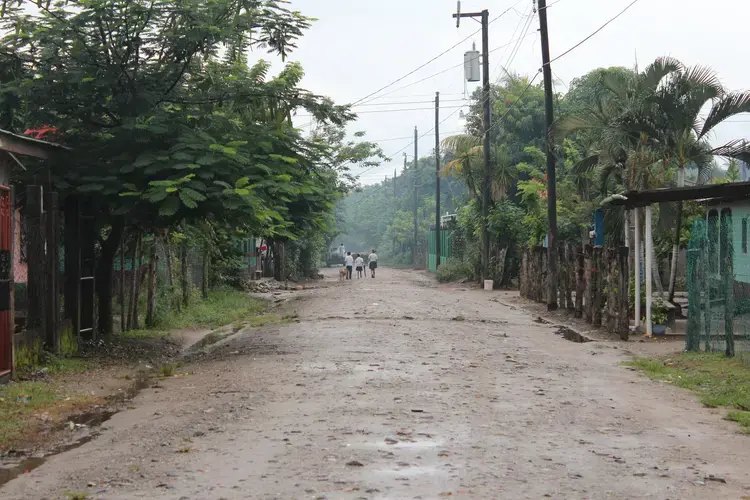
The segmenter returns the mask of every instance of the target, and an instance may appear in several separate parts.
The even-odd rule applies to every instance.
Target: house
[[[20,135],[0,129],[0,380],[7,379],[13,372],[13,353],[15,322],[14,311],[14,276],[16,271],[22,272],[24,267],[18,258],[18,249],[20,245],[20,234],[17,230],[18,214],[13,210],[14,202],[10,181],[13,168],[25,168],[21,160],[24,157],[33,157],[43,159],[50,159],[69,148],[42,140]]]

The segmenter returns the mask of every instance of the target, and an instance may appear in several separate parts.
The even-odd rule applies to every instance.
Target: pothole
[[[557,326],[555,334],[560,335],[566,340],[577,343],[591,342],[592,340],[569,328],[564,326]]]

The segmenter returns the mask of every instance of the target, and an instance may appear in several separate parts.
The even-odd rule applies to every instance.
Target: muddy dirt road
[[[520,309],[489,300],[494,294],[439,285],[420,273],[379,268],[376,280],[364,279],[300,293],[292,303],[301,322],[237,333],[202,359],[186,366],[190,374],[166,379],[141,393],[128,409],[112,417],[96,440],[48,460],[44,465],[6,484],[0,491],[2,499],[63,498],[67,492],[88,492],[92,498],[232,499],[237,498],[377,499],[382,498],[656,498],[660,499],[737,498],[750,495],[750,442],[734,424],[722,420],[723,412],[702,408],[689,393],[647,380],[619,364],[627,358],[623,344],[602,342],[575,343],[555,334],[554,326],[537,323]],[[334,270],[328,270],[327,281],[335,281]]]

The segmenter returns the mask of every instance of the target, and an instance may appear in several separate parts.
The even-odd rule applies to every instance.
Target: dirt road
[[[493,293],[440,285],[420,273],[379,269],[377,279],[363,279],[305,292],[294,303],[301,322],[239,333],[187,368],[192,374],[168,378],[137,396],[131,408],[114,416],[97,439],[56,457],[4,486],[0,494],[3,499],[64,498],[66,492],[87,492],[94,498],[234,499],[239,498],[377,499],[382,498],[656,498],[660,499],[739,498],[750,496],[750,441],[716,411],[702,408],[689,393],[647,380],[619,364],[627,358],[621,344],[601,342],[573,343],[555,334],[554,326],[541,324],[518,308],[492,301]]]

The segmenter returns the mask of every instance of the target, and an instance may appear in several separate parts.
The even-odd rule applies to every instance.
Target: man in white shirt
[[[372,249],[371,254],[368,256],[369,268],[371,272],[371,277],[375,279],[375,270],[377,267],[377,263],[378,257],[376,253],[375,249]]]
[[[347,254],[344,260],[344,264],[346,269],[347,269],[347,279],[351,280],[352,278],[353,265],[354,261],[353,257],[351,256],[351,252],[347,252]]]

